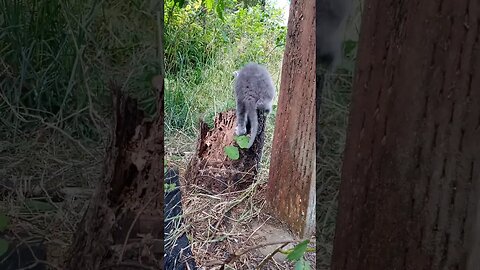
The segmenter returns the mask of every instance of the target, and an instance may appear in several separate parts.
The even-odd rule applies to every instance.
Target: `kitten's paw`
[[[242,135],[246,133],[246,128],[244,127],[237,126],[235,129],[235,133],[237,136]]]

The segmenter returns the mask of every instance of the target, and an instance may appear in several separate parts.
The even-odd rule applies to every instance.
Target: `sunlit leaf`
[[[224,149],[224,151],[229,158],[233,160],[238,160],[239,158],[239,151],[237,147],[233,146],[226,146]]]
[[[249,139],[248,136],[242,135],[241,136],[237,136],[235,137],[235,141],[236,141],[240,148],[245,149],[247,148],[249,143]]]
[[[308,239],[300,243],[295,246],[290,254],[288,254],[287,259],[290,261],[296,261],[303,257],[304,254],[307,248],[309,241]]]
[[[211,11],[213,8],[214,0],[205,0],[205,5],[208,11]]]

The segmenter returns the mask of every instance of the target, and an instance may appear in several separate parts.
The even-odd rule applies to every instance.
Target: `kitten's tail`
[[[255,140],[258,130],[258,121],[257,110],[255,109],[253,109],[248,111],[248,116],[250,123],[250,137],[248,147],[249,148],[252,146]]]

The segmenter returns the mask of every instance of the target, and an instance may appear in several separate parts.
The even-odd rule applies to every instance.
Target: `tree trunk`
[[[315,227],[315,120],[315,42],[315,0],[294,0],[291,4],[287,40],[282,70],[281,84],[270,165],[267,199],[275,215],[288,224],[293,231],[303,237],[307,237],[314,233]]]
[[[431,0],[417,1],[371,0],[365,3],[355,80],[339,198],[339,209],[331,269],[470,269],[480,269],[480,143],[480,45],[479,41],[480,5],[479,1],[435,1]]]
[[[154,122],[144,120],[143,113],[137,108],[136,101],[123,95],[117,86],[112,86],[114,97],[115,124],[111,142],[107,154],[103,180],[99,182],[96,192],[83,219],[79,225],[66,264],[66,269],[138,269],[138,267],[153,267],[157,269],[163,269],[163,208],[164,198],[162,177],[163,173],[163,115],[159,116]],[[159,91],[158,111],[163,113],[163,77],[158,77],[154,79]]]
[[[265,135],[264,131],[266,116],[263,112],[258,112],[258,119],[259,123],[257,136],[254,143],[250,149],[239,149],[240,157],[238,160],[232,160],[227,157],[224,151],[224,146],[234,145],[238,147],[234,141],[234,133],[236,120],[235,111],[232,110],[218,114],[214,121],[214,127],[210,130],[206,123],[200,122],[200,132],[197,143],[196,153],[188,165],[185,177],[188,184],[193,184],[201,188],[205,191],[217,194],[220,193],[241,190],[246,188],[253,183],[257,174],[261,158]],[[249,124],[247,124],[247,132],[249,132]]]

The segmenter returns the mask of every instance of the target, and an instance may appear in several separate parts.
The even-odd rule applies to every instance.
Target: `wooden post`
[[[316,117],[315,104],[315,0],[293,0],[291,3],[286,46],[283,63],[279,99],[271,157],[267,199],[272,209],[273,214],[289,225],[291,229],[301,237],[308,237],[315,232],[315,122]]]
[[[480,2],[467,0],[447,1],[424,0],[420,1],[370,0],[365,3],[358,53],[358,58],[342,173],[332,266],[333,270],[436,269],[479,269],[480,265],[480,78]]]

